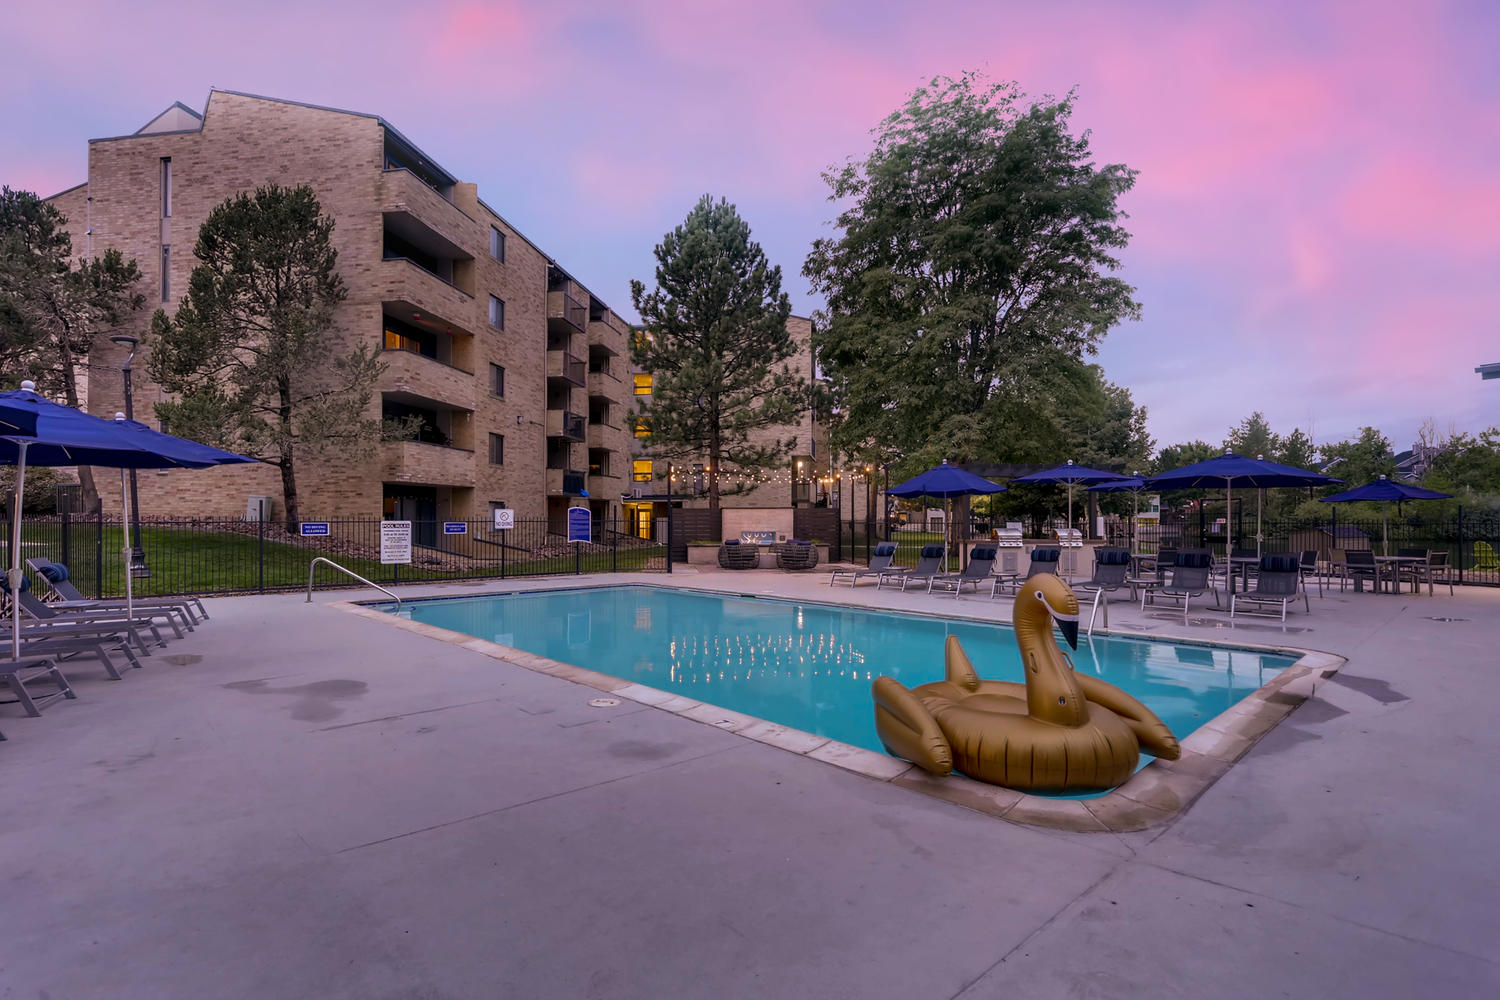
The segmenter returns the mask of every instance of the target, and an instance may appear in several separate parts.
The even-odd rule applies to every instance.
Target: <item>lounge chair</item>
[[[759,567],[760,546],[755,544],[744,544],[737,540],[725,540],[719,548],[717,557],[720,568],[735,570],[755,569]]]
[[[33,558],[27,560],[28,567],[47,584],[48,588],[57,595],[58,600],[48,602],[49,606],[62,610],[81,608],[108,608],[122,610],[126,609],[126,602],[120,599],[91,599],[84,596],[71,582],[70,573],[66,565]],[[190,630],[202,620],[207,620],[208,616],[200,598],[188,596],[179,598],[152,598],[138,599],[133,602],[136,611],[164,609],[178,613],[185,627]]]
[[[838,581],[847,579],[851,589],[856,586],[859,580],[871,575],[877,579],[877,588],[879,578],[882,574],[895,571],[892,565],[897,549],[896,543],[887,542],[877,544],[872,554],[869,565],[864,568],[839,568],[832,571],[829,582],[830,588]]]
[[[1000,596],[1004,588],[1010,587],[1014,593],[1021,581],[1039,573],[1050,573],[1057,576],[1061,550],[1059,546],[1034,546],[1029,555],[1029,564],[1025,575],[1003,574],[995,577],[992,585],[991,598]]]
[[[1306,610],[1310,613],[1310,601],[1305,588],[1301,586],[1301,563],[1299,555],[1287,554],[1262,555],[1258,568],[1257,580],[1254,589],[1231,595],[1231,622],[1235,617],[1240,602],[1260,606],[1279,606],[1280,620],[1285,623],[1287,608],[1299,595],[1303,598]],[[1253,615],[1263,612],[1245,612]]]
[[[60,627],[72,629],[76,635],[79,630],[91,629],[101,634],[125,632],[144,650],[145,644],[140,632],[150,632],[154,642],[163,645],[165,641],[152,617],[125,618],[124,614],[105,610],[94,612],[82,609],[70,612],[60,612],[53,609],[23,587],[18,597],[22,612],[40,625],[36,631],[39,636],[42,631]],[[168,615],[167,621],[181,638],[180,631]]]
[[[14,693],[28,716],[35,717],[39,716],[43,707],[58,698],[74,699],[76,696],[65,678],[54,662],[49,659],[33,660],[0,660],[0,682]],[[58,687],[58,692],[33,697],[26,684],[42,678],[48,678]]]
[[[1187,617],[1191,598],[1201,596],[1206,593],[1212,593],[1216,608],[1221,607],[1218,591],[1212,582],[1213,560],[1208,550],[1184,550],[1177,553],[1168,582],[1164,584],[1149,583],[1143,590],[1140,609],[1144,611],[1148,603],[1154,604],[1157,596],[1182,601],[1185,621]]]
[[[111,680],[119,680],[123,677],[108,652],[112,649],[123,654],[131,667],[140,668],[141,664],[130,647],[128,639],[119,634],[98,634],[74,636],[60,635],[28,636],[27,630],[22,629],[21,656],[45,656],[59,661],[79,656],[90,656],[98,660]]]
[[[1430,555],[1430,550],[1425,548],[1401,547],[1397,551],[1398,556],[1421,560],[1420,563],[1413,562],[1399,563],[1395,565],[1398,582],[1397,589],[1399,593],[1401,582],[1411,581],[1413,593],[1419,591],[1420,583],[1425,579],[1428,562]]]
[[[928,580],[933,576],[941,573],[946,550],[942,544],[929,544],[922,547],[917,566],[913,568],[893,567],[881,573],[877,579],[877,589],[881,589],[886,582],[900,582],[901,588],[904,592],[908,580],[915,579]]]
[[[928,592],[931,593],[934,587],[945,588],[951,587],[956,598],[967,583],[973,585],[977,594],[978,585],[992,575],[998,549],[992,546],[977,546],[971,551],[969,563],[959,574],[945,573],[931,576],[928,581]]]
[[[1095,563],[1093,576],[1090,580],[1072,584],[1074,590],[1094,594],[1094,601],[1086,634],[1092,634],[1095,619],[1102,603],[1104,610],[1104,626],[1108,628],[1108,594],[1127,586],[1131,587],[1134,597],[1134,588],[1128,579],[1131,557],[1128,549],[1116,547],[1100,547],[1095,550]]]
[[[1500,556],[1488,541],[1481,540],[1473,542],[1473,552],[1474,562],[1471,568],[1476,571],[1485,572],[1493,572],[1500,571]]]
[[[777,563],[782,570],[797,571],[815,568],[818,561],[818,548],[810,542],[793,539],[784,544],[777,555]]]

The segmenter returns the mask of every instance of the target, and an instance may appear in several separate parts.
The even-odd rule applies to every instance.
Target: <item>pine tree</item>
[[[665,457],[706,457],[710,509],[720,507],[721,477],[737,476],[752,480],[789,455],[798,442],[766,435],[766,430],[790,423],[808,404],[808,386],[787,364],[796,348],[786,327],[791,305],[781,289],[781,269],[772,265],[731,203],[705,195],[677,228],[656,247],[656,288],[648,293],[642,281],[631,281],[632,299],[646,330],[632,341],[632,362],[653,376],[651,399],[638,405],[649,432],[645,442],[653,454]]]

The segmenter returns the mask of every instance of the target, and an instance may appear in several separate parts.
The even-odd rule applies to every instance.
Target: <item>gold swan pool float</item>
[[[956,636],[946,638],[946,680],[908,689],[890,677],[880,676],[873,685],[877,734],[888,751],[940,776],[956,770],[977,780],[1021,790],[1080,791],[1114,788],[1135,773],[1142,747],[1159,758],[1176,760],[1181,747],[1168,727],[1145,705],[1111,684],[1076,672],[1051,635],[1055,618],[1071,648],[1077,649],[1078,602],[1070,587],[1055,575],[1043,573],[1026,580],[1014,603],[1014,627],[1025,670],[1025,684],[980,680]]]

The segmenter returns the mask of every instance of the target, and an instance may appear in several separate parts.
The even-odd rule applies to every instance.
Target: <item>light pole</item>
[[[149,578],[151,574],[145,562],[141,539],[136,469],[132,468],[129,472],[129,482],[132,528],[132,546],[129,571],[133,577]],[[132,365],[139,342],[137,337],[127,334],[116,334],[109,338],[116,345],[130,349],[122,368],[124,393],[125,416],[127,420],[133,420]]]

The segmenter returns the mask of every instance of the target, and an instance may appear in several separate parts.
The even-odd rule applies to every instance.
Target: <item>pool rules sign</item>
[[[381,553],[380,560],[382,564],[410,564],[412,560],[412,523],[408,520],[386,520],[381,522]]]

